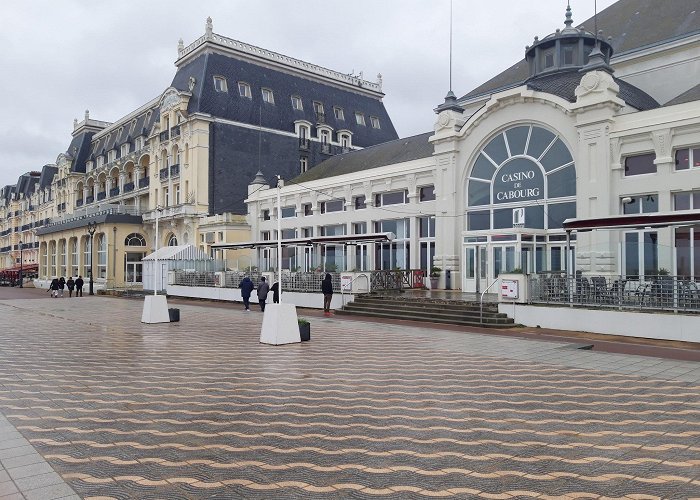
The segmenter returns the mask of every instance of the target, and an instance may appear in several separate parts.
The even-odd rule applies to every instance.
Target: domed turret
[[[526,59],[529,69],[529,79],[535,78],[542,75],[563,71],[601,69],[612,73],[609,63],[613,50],[608,42],[585,30],[573,27],[572,15],[570,5],[567,5],[565,23],[565,28],[547,36],[541,40],[536,37],[532,46],[526,47]],[[595,68],[586,68],[592,55],[596,57]]]

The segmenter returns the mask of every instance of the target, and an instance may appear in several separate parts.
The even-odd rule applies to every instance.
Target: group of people
[[[84,281],[80,275],[75,280],[71,276],[66,281],[64,277],[57,278],[53,278],[48,290],[51,294],[51,298],[62,298],[64,295],[64,290],[68,288],[69,297],[73,297],[73,291],[75,290],[75,297],[83,297],[83,291]]]
[[[259,304],[262,312],[264,312],[267,299],[269,292],[273,291],[273,303],[279,303],[279,282],[275,282],[271,287],[264,276],[261,280],[257,288],[257,295]],[[327,272],[321,284],[321,290],[324,296],[324,315],[331,315],[330,307],[333,293],[332,276]],[[239,285],[246,313],[250,311],[250,299],[252,292],[255,288],[253,281],[246,275]]]

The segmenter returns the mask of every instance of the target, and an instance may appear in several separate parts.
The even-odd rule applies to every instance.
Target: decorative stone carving
[[[621,146],[619,138],[610,138],[610,152],[611,168],[614,170],[618,170],[622,168],[621,161]]]
[[[664,129],[662,130],[654,131],[652,134],[652,141],[653,139],[656,155],[655,164],[668,163],[674,162],[671,153],[671,141],[672,133],[671,129]]]
[[[196,84],[196,79],[194,76],[190,76],[189,80],[188,81],[188,88],[190,92],[192,92]]]
[[[449,111],[444,111],[439,114],[436,122],[435,129],[438,130],[449,128],[454,121],[454,120]]]
[[[181,98],[176,90],[171,88],[165,92],[161,101],[161,113],[165,113],[178,106],[181,102]]]

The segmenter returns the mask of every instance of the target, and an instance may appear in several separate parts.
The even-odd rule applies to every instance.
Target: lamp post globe
[[[88,222],[87,231],[90,237],[89,247],[90,253],[89,274],[90,272],[89,281],[89,295],[94,295],[93,262],[93,237],[96,230],[97,222]]]
[[[20,239],[19,243],[20,255],[20,260],[19,279],[19,287],[23,289],[23,243]]]

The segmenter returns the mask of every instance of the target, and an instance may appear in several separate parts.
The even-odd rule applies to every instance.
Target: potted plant
[[[303,318],[298,318],[298,323],[301,341],[310,341],[310,325],[309,321]]]
[[[433,266],[430,271],[430,279],[431,289],[437,289],[438,285],[439,278],[442,271],[440,267],[434,266]]]

